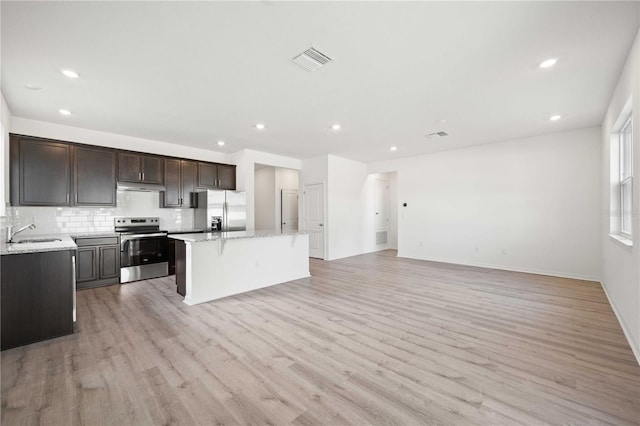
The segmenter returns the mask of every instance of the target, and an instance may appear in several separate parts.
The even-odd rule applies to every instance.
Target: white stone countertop
[[[48,235],[36,235],[16,236],[13,243],[8,243],[4,240],[0,245],[0,255],[23,254],[55,251],[74,250],[78,248],[71,236],[63,234],[50,234]],[[20,243],[20,241],[29,240],[33,239],[55,239],[58,241],[46,242]]]
[[[269,237],[284,236],[291,236],[295,235],[308,234],[315,231],[300,230],[290,231],[271,229],[269,230],[235,231],[223,232],[194,233],[188,234],[179,234],[169,235],[169,238],[180,240],[190,243],[195,243],[221,240],[244,239]]]
[[[53,251],[74,250],[78,247],[73,240],[76,238],[90,238],[113,237],[118,237],[119,233],[106,231],[95,231],[93,232],[81,232],[70,234],[48,234],[26,235],[18,235],[14,238],[14,242],[9,244],[4,241],[0,242],[0,255],[21,254]],[[20,243],[20,241],[29,240],[34,239],[56,239],[59,241],[48,242]]]

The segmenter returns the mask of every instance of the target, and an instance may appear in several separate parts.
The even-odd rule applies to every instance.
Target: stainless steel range
[[[159,217],[118,217],[114,219],[116,232],[120,233],[120,249],[121,267],[120,282],[122,283],[165,276],[168,276],[168,244],[167,231],[159,230]]]

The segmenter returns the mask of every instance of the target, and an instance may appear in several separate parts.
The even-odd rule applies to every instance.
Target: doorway
[[[298,229],[298,207],[297,196],[299,184],[299,171],[295,170],[256,163],[254,171],[254,217],[255,229],[268,230],[278,230],[285,229],[282,222],[286,222],[286,229]],[[292,199],[282,200],[283,194]],[[283,206],[285,209],[286,219],[283,219]],[[290,192],[295,190],[295,196]],[[290,206],[292,200],[294,205]]]
[[[378,248],[388,247],[389,243],[389,181],[385,179],[376,178],[374,188],[374,213],[375,243]]]
[[[312,231],[317,231],[309,233],[309,256],[315,258],[324,259],[324,183],[304,185],[303,190],[303,208],[305,225],[305,229]]]

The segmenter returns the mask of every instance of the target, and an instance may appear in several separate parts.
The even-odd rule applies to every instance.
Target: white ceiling
[[[247,148],[300,158],[330,153],[368,162],[583,127],[599,125],[640,23],[639,2],[88,2],[1,2],[2,89],[13,115],[226,152]],[[313,74],[292,63],[290,59],[312,45],[334,60]],[[75,69],[81,78],[72,82],[60,73],[61,68]],[[550,70],[539,69],[539,62],[557,56],[558,64]],[[425,134],[442,130],[451,134],[445,139],[426,139]],[[339,133],[328,129],[336,121],[343,125]],[[258,132],[253,124],[264,121],[268,128]],[[57,112],[62,107],[74,112],[67,118]],[[547,120],[553,114],[564,115],[558,123]],[[43,90],[26,90],[27,83],[39,85]],[[227,143],[222,149],[215,143],[221,139]],[[397,144],[396,153],[387,149]]]

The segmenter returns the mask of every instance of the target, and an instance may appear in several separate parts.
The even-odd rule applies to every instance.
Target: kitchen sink
[[[56,238],[41,238],[39,239],[24,239],[16,242],[14,242],[19,244],[26,243],[47,243],[61,241],[63,240]]]

